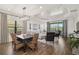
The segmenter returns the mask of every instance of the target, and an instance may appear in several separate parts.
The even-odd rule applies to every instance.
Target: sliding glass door
[[[51,22],[48,22],[47,25],[47,31],[50,32],[56,32],[61,31],[61,35],[63,35],[64,31],[64,22],[62,21],[55,21]]]
[[[58,21],[56,22],[49,22],[49,31],[63,31],[63,21]]]

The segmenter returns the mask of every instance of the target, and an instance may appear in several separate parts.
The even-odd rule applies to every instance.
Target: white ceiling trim
[[[73,5],[75,4],[71,5],[52,5],[54,4],[48,5],[47,4],[41,5],[42,4],[38,5],[28,5],[24,4],[26,5],[0,5],[0,12],[3,13],[14,16],[20,17],[24,16],[23,15],[22,11],[23,12],[22,8],[25,7],[26,7],[26,19],[30,20],[29,19],[28,15],[29,17],[30,15],[31,19],[34,17],[47,21],[46,20],[48,21],[53,20],[58,20],[62,19],[62,20],[66,18],[71,16],[71,14],[72,16],[72,12],[69,12],[72,10],[73,11],[79,10],[79,5]],[[42,6],[42,8],[39,7]],[[74,17],[76,15],[75,13]],[[70,15],[69,13],[70,13],[71,13]],[[2,9],[1,10],[1,8],[2,8]],[[42,14],[42,12],[43,12],[43,13]],[[23,18],[22,17],[22,19],[23,19]],[[25,19],[25,18],[24,17],[24,19]]]
[[[0,9],[0,13],[4,13],[8,15],[19,17],[21,17],[21,15],[19,14],[14,13],[10,11]]]

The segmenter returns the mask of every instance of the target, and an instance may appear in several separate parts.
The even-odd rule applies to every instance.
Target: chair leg
[[[13,45],[13,54],[16,54],[16,47],[17,46]]]
[[[14,45],[14,51],[16,51],[16,45]]]
[[[33,52],[34,50],[35,52],[36,48],[31,48]]]
[[[24,44],[24,52],[26,52],[26,44]]]
[[[35,50],[39,51],[38,50],[38,45],[36,43]]]
[[[16,44],[15,46],[14,41],[12,41],[12,46],[14,51],[16,51]]]

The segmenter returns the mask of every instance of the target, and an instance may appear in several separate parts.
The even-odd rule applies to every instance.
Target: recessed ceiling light
[[[6,9],[9,11],[10,11],[10,9]]]
[[[43,8],[41,5],[40,8]]]

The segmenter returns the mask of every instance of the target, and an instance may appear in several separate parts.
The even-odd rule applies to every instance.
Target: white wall
[[[27,32],[39,32],[40,31],[39,26],[40,24],[36,22],[34,22],[28,21],[27,24]],[[33,25],[35,24],[39,27],[37,27],[36,26],[37,30],[33,30]],[[31,25],[31,30],[30,27],[30,23]]]
[[[40,30],[41,32],[44,28],[47,29],[46,26],[46,22],[38,18],[34,17],[30,19],[23,21],[25,22],[24,27],[26,27],[24,31],[27,32],[35,32],[40,33]],[[36,29],[38,30],[35,30],[33,29],[34,25],[33,27],[34,24],[38,25],[34,27],[38,28]],[[30,23],[31,25],[31,30],[30,27]],[[40,27],[39,28],[39,26],[40,26]]]
[[[74,23],[75,25],[73,18],[72,20],[68,20],[67,27],[67,29],[68,33],[67,31],[68,34],[73,33],[74,29],[75,31],[75,27]]]
[[[35,21],[27,21],[27,32],[35,32],[39,33],[43,31],[43,30],[47,31],[47,23],[45,22],[39,21],[33,20]],[[33,24],[37,24],[38,28],[37,26],[37,30],[33,30]],[[31,23],[31,29],[29,28],[30,26]],[[39,30],[39,26],[40,24],[40,28]]]
[[[40,27],[41,29],[40,28],[41,32],[46,31],[47,31],[47,23],[44,23],[39,25],[41,25]]]
[[[29,22],[31,21],[27,22],[27,32],[38,32],[38,33],[44,30],[45,29],[46,31],[47,27],[46,29],[46,23],[42,23],[36,22]],[[37,24],[38,28],[37,26],[37,30],[33,30],[33,24]],[[31,29],[29,28],[30,26],[31,23]],[[39,28],[40,25],[40,30]]]
[[[72,33],[73,33],[74,30],[78,30],[76,28],[76,24],[79,20],[79,15],[73,14],[75,15],[70,16],[72,17],[67,18],[68,22],[67,20],[68,23],[67,26],[67,31],[68,35]]]

